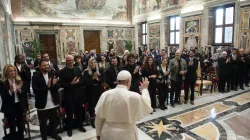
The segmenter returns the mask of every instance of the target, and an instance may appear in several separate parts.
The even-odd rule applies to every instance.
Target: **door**
[[[84,43],[85,51],[89,51],[93,49],[95,49],[97,54],[100,54],[101,50],[100,49],[100,31],[84,31]]]
[[[50,60],[52,63],[57,64],[57,57],[56,46],[55,35],[53,34],[39,34],[39,38],[41,43],[43,44],[43,48],[41,52],[42,53],[46,52],[47,53],[49,54]]]

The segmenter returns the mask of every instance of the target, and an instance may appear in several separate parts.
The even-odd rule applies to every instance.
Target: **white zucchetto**
[[[117,76],[117,80],[121,80],[122,81],[123,80],[127,80],[131,78],[132,77],[130,73],[126,70],[123,70],[119,72]]]

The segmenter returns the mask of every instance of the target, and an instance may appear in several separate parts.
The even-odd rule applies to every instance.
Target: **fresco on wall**
[[[111,20],[109,19],[118,20],[127,20],[127,7],[126,0],[72,0],[23,0],[22,3],[22,16],[29,17],[49,17],[68,18],[72,18],[93,19],[102,19]]]
[[[136,7],[134,7],[135,11],[135,14],[138,15],[147,13],[157,10],[161,8],[161,0],[133,0],[134,4],[132,4]]]

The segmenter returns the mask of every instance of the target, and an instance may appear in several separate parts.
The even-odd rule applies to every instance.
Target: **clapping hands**
[[[80,80],[81,79],[76,77],[72,80],[71,84],[74,85],[79,83]]]

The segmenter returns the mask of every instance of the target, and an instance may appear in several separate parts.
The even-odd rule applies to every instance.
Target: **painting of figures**
[[[93,19],[116,20],[127,20],[127,5],[126,0],[22,0],[22,16],[27,17],[47,17],[68,18]]]
[[[137,15],[148,13],[159,9],[161,8],[161,0],[133,0],[134,2],[134,6],[136,16]]]

